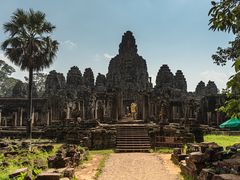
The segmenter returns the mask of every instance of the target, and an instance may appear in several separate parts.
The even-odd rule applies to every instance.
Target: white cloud
[[[107,53],[104,53],[103,56],[108,60],[112,59],[114,56]]]
[[[104,60],[108,60],[108,61],[112,59],[114,56],[107,53],[101,54],[97,54],[99,53],[95,54],[94,58],[95,59],[93,60],[98,62]]]
[[[213,70],[206,70],[208,71],[201,72],[200,75],[200,79],[202,79],[205,83],[206,84],[207,84],[209,80],[214,81],[220,91],[224,88],[226,88],[226,83],[228,80],[230,76],[230,74],[223,73],[221,72],[217,72]]]
[[[62,42],[63,46],[64,46],[70,50],[77,48],[77,43],[74,42],[70,40],[65,40],[67,41]]]

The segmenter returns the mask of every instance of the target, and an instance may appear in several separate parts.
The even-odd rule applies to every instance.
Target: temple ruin
[[[206,86],[202,80],[197,86],[195,92],[187,92],[187,82],[182,71],[178,69],[174,74],[168,66],[164,63],[160,68],[156,77],[156,84],[154,88],[148,73],[146,60],[139,55],[135,39],[132,32],[128,31],[123,34],[119,47],[118,54],[110,60],[107,74],[98,74],[95,81],[93,72],[91,68],[86,68],[82,73],[77,66],[71,67],[66,76],[54,70],[49,73],[46,80],[46,90],[43,97],[34,96],[33,101],[33,114],[32,116],[34,137],[46,137],[57,138],[65,140],[69,139],[81,141],[87,146],[94,148],[114,147],[116,144],[116,136],[119,124],[136,124],[148,130],[146,134],[150,136],[151,146],[161,143],[168,142],[178,142],[193,141],[196,129],[201,129],[200,124],[216,127],[224,121],[224,115],[214,110],[224,103],[225,97],[218,94],[218,89],[213,81],[209,81]],[[26,125],[27,111],[27,104],[26,93],[20,83],[14,88],[13,97],[0,97],[0,134],[3,136],[20,136],[24,134],[24,129]],[[135,121],[128,117],[129,108],[133,102],[137,104],[137,120]],[[169,140],[159,140],[163,136],[168,136]],[[120,132],[129,132],[121,127]],[[184,136],[184,141],[179,139]],[[14,131],[19,133],[10,133]],[[193,133],[189,137],[189,133]]]

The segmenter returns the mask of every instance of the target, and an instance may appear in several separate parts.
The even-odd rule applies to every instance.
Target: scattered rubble
[[[177,164],[179,164],[182,173],[190,177],[195,180],[221,180],[236,179],[240,179],[240,153],[235,150],[237,146],[237,144],[227,148],[229,150],[224,152],[224,148],[213,142],[207,143],[204,142],[202,143],[187,144],[186,154],[183,154],[182,150],[178,148],[175,148],[171,156],[172,161]]]

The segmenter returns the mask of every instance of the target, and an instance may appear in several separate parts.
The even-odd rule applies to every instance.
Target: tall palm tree
[[[52,40],[49,35],[56,28],[52,24],[45,19],[45,14],[39,11],[35,11],[31,9],[29,11],[25,11],[21,9],[17,9],[13,14],[10,21],[4,24],[3,27],[5,33],[9,33],[9,37],[1,44],[1,49],[5,52],[5,56],[9,58],[11,62],[20,67],[21,70],[26,70],[29,72],[28,93],[29,106],[28,107],[28,120],[27,134],[29,138],[32,138],[32,95],[33,73],[35,71],[40,71],[47,67],[51,65],[58,49],[58,43],[56,40]]]

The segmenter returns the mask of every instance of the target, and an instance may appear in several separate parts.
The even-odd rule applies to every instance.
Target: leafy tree
[[[47,74],[39,72],[35,72],[34,74],[33,72],[33,86],[35,87],[37,96],[40,97],[42,97],[45,92],[45,84],[47,76]],[[29,81],[28,78],[29,77],[24,77],[27,82]]]
[[[1,47],[7,57],[22,70],[28,70],[29,74],[28,91],[29,106],[28,111],[28,123],[27,134],[30,139],[32,135],[32,122],[31,118],[32,112],[32,94],[33,72],[36,71],[40,71],[47,67],[51,65],[58,49],[58,43],[56,40],[52,40],[49,35],[56,28],[51,23],[46,20],[45,14],[39,11],[35,11],[31,9],[29,11],[25,11],[21,9],[17,9],[11,17],[10,21],[4,24],[3,27],[5,33],[9,33],[9,37],[2,43]]]
[[[224,48],[218,47],[217,52],[212,57],[215,63],[219,65],[225,65],[228,60],[230,60],[235,61],[240,55],[240,37],[239,33],[240,27],[240,1],[238,0],[220,0],[219,2],[213,1],[211,2],[212,6],[208,14],[211,17],[209,21],[210,29],[214,31],[222,31],[235,34],[236,36],[234,41],[229,41],[230,47]]]
[[[214,31],[222,31],[232,33],[236,36],[234,41],[230,42],[230,47],[224,49],[219,47],[216,53],[212,57],[215,62],[219,65],[225,65],[228,60],[234,61],[233,66],[235,70],[235,74],[230,77],[228,83],[227,81],[227,85],[226,94],[228,99],[223,106],[219,108],[219,110],[225,112],[228,116],[232,117],[236,117],[240,118],[240,33],[240,0],[221,0],[218,2],[212,0],[212,7],[209,12],[209,16],[211,16],[209,21],[210,29]]]
[[[0,61],[0,96],[5,97],[13,96],[12,95],[12,90],[15,85],[18,81],[21,81],[16,79],[14,78],[9,76],[14,72],[15,72],[15,70],[12,66],[8,65],[5,61],[1,60]]]

